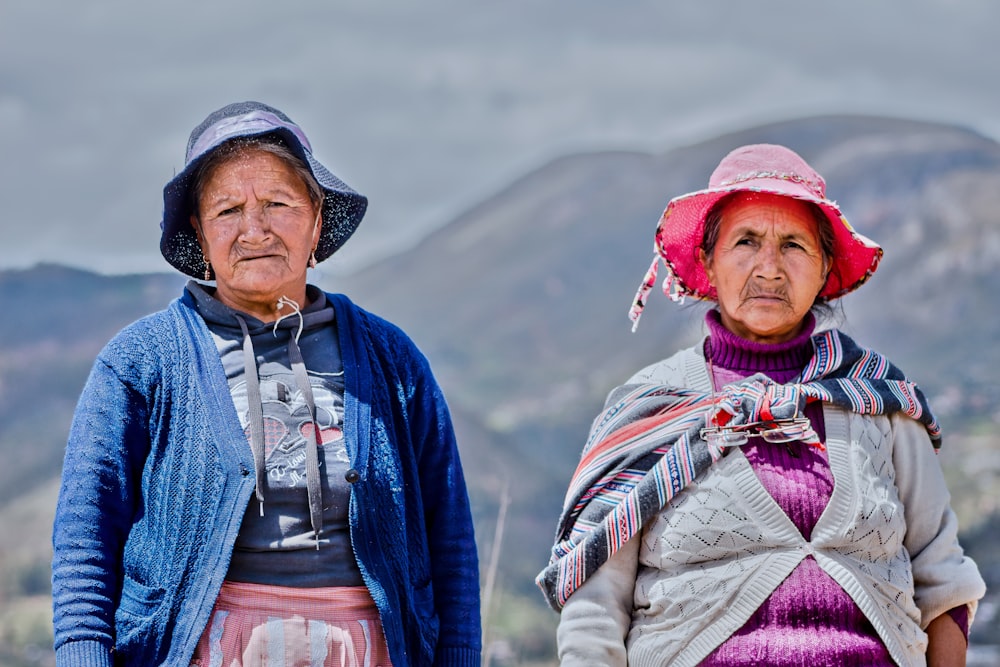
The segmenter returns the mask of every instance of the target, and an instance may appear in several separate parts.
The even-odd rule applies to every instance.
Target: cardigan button
[[[356,469],[351,468],[345,473],[344,478],[349,484],[354,484],[360,480],[360,476]]]

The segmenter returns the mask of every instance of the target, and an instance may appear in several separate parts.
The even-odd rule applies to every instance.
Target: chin
[[[796,336],[800,329],[800,322],[797,322],[790,326],[786,325],[771,327],[747,327],[752,337],[760,342],[778,343],[783,342]]]
[[[275,275],[271,273],[265,274],[255,274],[243,275],[228,282],[228,287],[232,290],[247,294],[258,294],[262,297],[285,290],[286,286],[297,282],[294,276],[286,275]],[[304,278],[300,281],[304,284]]]

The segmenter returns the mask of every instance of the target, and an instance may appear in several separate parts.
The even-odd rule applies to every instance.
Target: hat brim
[[[704,236],[705,218],[715,204],[724,197],[737,192],[750,192],[783,196],[815,204],[823,211],[830,223],[834,237],[834,258],[830,273],[818,296],[827,301],[838,298],[860,287],[875,272],[883,254],[882,247],[853,229],[835,202],[815,195],[805,187],[793,181],[776,181],[772,179],[747,180],[731,186],[710,188],[680,195],[669,202],[657,225],[656,248],[671,272],[680,292],[698,299],[717,301],[716,291],[710,282],[698,255]]]
[[[281,136],[290,150],[306,163],[325,194],[322,213],[323,223],[315,255],[317,262],[328,258],[348,240],[358,227],[367,209],[367,198],[348,186],[305,150],[292,132],[281,128],[276,128],[261,133],[241,135],[246,137],[272,135]],[[165,259],[174,267],[187,275],[200,279],[204,277],[205,265],[201,247],[190,221],[189,191],[192,176],[200,163],[219,146],[213,146],[186,165],[164,188],[164,212],[161,224],[160,250]]]

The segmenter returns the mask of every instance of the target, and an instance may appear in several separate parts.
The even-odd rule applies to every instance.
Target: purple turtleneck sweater
[[[795,569],[738,631],[701,663],[703,667],[732,667],[746,664],[833,666],[891,666],[895,664],[867,618],[843,589],[809,556]],[[800,443],[774,444],[755,438],[741,448],[760,481],[807,540],[830,499],[834,482],[825,451]],[[705,316],[710,334],[705,343],[705,357],[709,361],[713,383],[717,388],[761,372],[776,382],[785,383],[795,380],[814,352],[810,339],[816,322],[810,313],[800,334],[786,343],[760,344],[740,338],[723,327],[717,311],[712,310]],[[821,402],[811,404],[804,410],[821,441],[826,441]],[[967,607],[954,609],[952,615],[967,634]]]

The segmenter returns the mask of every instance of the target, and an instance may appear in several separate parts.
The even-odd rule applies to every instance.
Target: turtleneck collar
[[[705,354],[714,366],[748,376],[761,371],[771,377],[778,375],[788,375],[793,378],[806,364],[813,355],[813,346],[810,340],[815,328],[816,322],[812,313],[807,313],[802,330],[797,336],[788,341],[775,344],[757,343],[743,338],[724,328],[718,309],[712,309],[706,315],[706,323],[710,333],[705,343]]]

